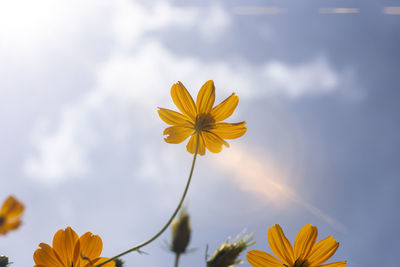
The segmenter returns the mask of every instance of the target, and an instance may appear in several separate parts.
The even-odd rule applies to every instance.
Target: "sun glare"
[[[248,152],[241,148],[231,147],[228,153],[223,153],[218,159],[217,164],[223,168],[232,172],[235,182],[239,184],[241,189],[245,191],[258,194],[268,201],[272,202],[276,205],[285,205],[293,194],[291,191],[282,181],[286,180],[286,176],[282,170],[277,166],[268,161],[258,159]]]
[[[5,0],[0,5],[0,25],[2,32],[5,31],[12,33],[18,34],[19,32],[23,32],[29,34],[30,32],[39,30],[41,28],[45,28],[51,22],[52,18],[55,13],[54,8],[58,9],[56,3],[53,1],[46,0],[34,1],[23,0],[9,1]]]
[[[267,202],[272,204],[277,207],[286,208],[290,204],[297,203],[312,214],[323,220],[337,231],[346,232],[347,230],[344,225],[304,199],[285,183],[289,181],[290,178],[283,168],[279,166],[271,160],[266,159],[262,157],[258,157],[253,153],[243,148],[231,147],[227,153],[223,153],[218,157],[216,162],[218,166],[231,173],[233,179],[240,187],[243,191],[257,195]]]

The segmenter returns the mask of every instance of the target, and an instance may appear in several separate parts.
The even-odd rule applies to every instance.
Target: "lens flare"
[[[273,205],[282,207],[288,204],[295,203],[299,204],[314,215],[322,219],[328,224],[336,230],[342,232],[347,232],[346,227],[340,222],[328,215],[312,204],[308,202],[301,197],[294,190],[283,182],[289,180],[289,176],[276,164],[263,158],[257,157],[252,153],[243,148],[238,148],[236,145],[230,149],[229,153],[224,153],[217,158],[217,165],[227,171],[232,173],[232,178],[240,187],[243,191],[258,195],[267,202],[272,203]]]

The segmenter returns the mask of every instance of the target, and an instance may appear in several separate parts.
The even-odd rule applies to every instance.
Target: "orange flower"
[[[168,143],[179,144],[191,136],[189,141],[186,147],[188,152],[194,154],[196,145],[196,140],[199,139],[198,154],[205,155],[205,148],[214,153],[219,153],[224,145],[229,148],[229,144],[223,139],[235,139],[243,135],[247,130],[245,126],[246,122],[232,123],[228,123],[220,122],[232,115],[237,106],[239,99],[234,93],[218,105],[213,108],[215,97],[215,89],[213,81],[209,79],[202,87],[199,92],[195,103],[193,99],[187,90],[181,82],[174,84],[171,89],[171,96],[175,104],[182,113],[167,109],[159,108],[158,112],[161,119],[168,124],[172,126],[165,129],[163,134],[168,136],[164,140]]]
[[[317,242],[316,241],[318,232],[316,227],[310,224],[306,224],[299,232],[294,243],[294,249],[284,234],[280,226],[276,225],[272,227],[268,230],[268,241],[273,252],[277,258],[274,257],[266,252],[255,250],[249,251],[246,258],[253,267],[343,267],[347,266],[345,261],[323,264],[325,262],[335,253],[339,245],[339,243],[331,236]]]
[[[68,227],[65,230],[61,229],[54,235],[53,242],[53,248],[47,244],[43,243],[38,244],[40,248],[36,250],[33,256],[36,265],[33,267],[84,267],[95,266],[109,259],[108,258],[100,257],[103,245],[101,238],[97,235],[93,235],[92,233],[88,232],[84,234],[79,238],[75,231]],[[112,261],[102,266],[111,267],[115,267],[115,262]]]
[[[17,229],[21,224],[22,223],[20,219],[24,210],[24,205],[20,202],[14,197],[13,196],[9,196],[5,201],[0,211],[0,235],[4,235],[8,233],[8,231]]]

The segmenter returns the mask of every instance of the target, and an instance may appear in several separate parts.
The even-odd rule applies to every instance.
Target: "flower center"
[[[0,216],[0,227],[3,225],[6,219],[4,216]]]
[[[198,114],[196,117],[194,128],[196,132],[206,131],[211,129],[214,126],[215,122],[214,118],[208,114]]]
[[[307,260],[297,259],[295,262],[293,267],[308,267],[310,266]]]

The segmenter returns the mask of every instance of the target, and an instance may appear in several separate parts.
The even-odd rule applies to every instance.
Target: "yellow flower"
[[[13,196],[9,196],[5,201],[0,211],[0,235],[5,235],[8,231],[17,229],[21,224],[22,223],[20,219],[24,210],[24,205],[20,202],[14,197]]]
[[[280,226],[276,225],[272,227],[268,230],[268,241],[272,251],[277,257],[276,258],[266,252],[255,250],[249,251],[246,258],[253,267],[280,267],[284,266],[291,267],[346,267],[346,262],[345,261],[326,264],[322,264],[326,261],[335,253],[339,245],[339,243],[331,236],[328,237],[316,243],[317,236],[318,232],[316,227],[310,224],[306,224],[299,232],[294,243],[294,249],[284,234]]]
[[[191,137],[187,145],[187,151],[193,154],[195,151],[197,136],[199,140],[198,154],[205,155],[205,148],[214,153],[219,153],[224,145],[229,148],[229,144],[223,139],[234,139],[243,135],[246,131],[245,122],[235,123],[226,123],[220,122],[232,115],[238,103],[239,99],[234,93],[217,106],[213,107],[215,98],[215,89],[213,81],[209,79],[202,87],[198,93],[196,103],[181,82],[174,84],[171,89],[171,95],[174,103],[182,113],[179,113],[169,109],[159,108],[158,112],[161,119],[168,124],[172,126],[165,129],[163,134],[168,136],[164,140],[168,143],[178,144],[182,142],[190,136]]]
[[[79,238],[75,231],[68,227],[65,230],[61,229],[54,235],[53,242],[53,248],[47,244],[43,243],[38,244],[40,248],[36,250],[33,256],[36,265],[33,267],[85,267],[94,266],[108,260],[108,258],[100,257],[103,245],[101,238],[97,235],[93,235],[92,233],[88,232],[84,234]],[[110,267],[115,267],[115,263],[112,261],[103,266]]]

